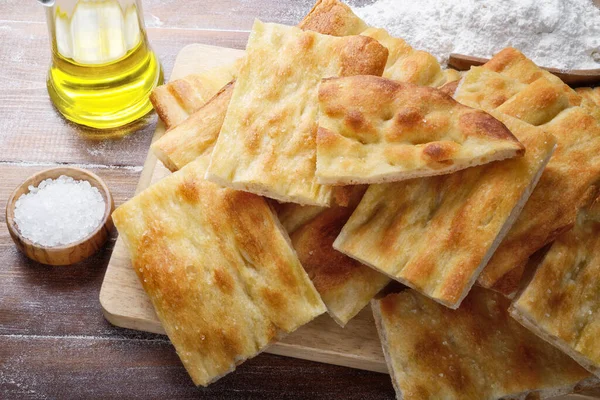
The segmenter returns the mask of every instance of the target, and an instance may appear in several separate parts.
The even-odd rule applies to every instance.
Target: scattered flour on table
[[[105,202],[100,192],[87,181],[77,181],[70,177],[62,175],[57,179],[47,179],[41,182],[37,187],[29,186],[29,192],[20,196],[15,204],[14,219],[22,235],[33,242],[46,246],[57,246],[72,243],[87,237],[99,226],[105,211]]]
[[[457,53],[488,58],[505,47],[510,46],[517,48],[539,65],[564,69],[591,69],[600,68],[600,11],[591,0],[377,0],[371,4],[354,8],[354,12],[371,26],[383,28],[394,36],[402,38],[416,49],[428,51],[445,65],[450,53]]]

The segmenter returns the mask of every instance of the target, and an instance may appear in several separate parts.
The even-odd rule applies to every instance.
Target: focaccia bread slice
[[[537,187],[514,225],[478,279],[480,285],[498,290],[509,296],[515,293],[518,288],[519,280],[511,276],[515,269],[523,270],[528,258],[536,251],[554,240],[557,236],[571,228],[575,222],[578,209],[585,198],[589,186],[600,178],[600,126],[597,120],[580,107],[573,107],[565,110],[550,122],[540,127],[557,138],[558,148],[556,153],[548,164]]]
[[[471,69],[463,78],[454,96],[459,102],[471,106],[478,106],[487,111],[497,110],[537,125],[556,137],[558,148],[521,215],[480,276],[478,282],[482,286],[494,289],[510,296],[516,292],[527,260],[535,252],[554,240],[559,235],[572,227],[578,210],[590,185],[600,178],[600,125],[594,111],[599,109],[591,101],[587,101],[553,75],[541,69],[516,50],[508,48],[502,51],[483,67]]]
[[[276,24],[265,24],[256,20],[247,45],[247,55],[240,69],[228,111],[214,149],[206,178],[223,186],[255,193],[281,201],[309,205],[326,206],[330,205],[332,189],[317,182],[315,177],[316,161],[316,140],[318,109],[318,86],[321,79],[333,76],[363,75],[381,75],[386,63],[388,51],[373,39],[361,36],[335,37]]]
[[[446,69],[445,68],[442,72],[444,75],[445,79],[445,83],[455,82],[460,80],[465,72],[461,71],[460,71],[450,68]]]
[[[240,60],[238,62],[225,65],[200,74],[192,74],[185,77],[155,88],[150,98],[157,113],[168,129],[178,125],[201,107],[229,82],[236,78]],[[310,30],[333,36],[357,35],[368,28],[366,24],[352,12],[348,6],[337,0],[318,0],[308,15],[300,22],[299,27],[304,30]],[[227,108],[225,107],[220,110],[223,120]]]
[[[320,112],[317,139],[317,179],[321,184],[340,185],[382,183],[451,173],[465,168],[523,155],[525,148],[503,124],[485,112],[462,105],[437,89],[410,84],[373,76],[353,76],[341,78],[323,79],[319,89]]]
[[[350,7],[338,0],[317,0],[312,9],[298,25],[299,29],[312,31],[333,36],[339,36],[358,35],[369,27],[364,21],[354,14]]]
[[[158,115],[165,124],[167,129],[173,128],[181,123],[198,110],[229,82],[235,79],[239,62],[237,62],[225,65],[200,74],[193,74],[157,87],[153,91],[149,97]]]
[[[443,399],[448,400],[541,399],[569,393],[574,390],[595,385],[598,381],[565,354],[534,335],[511,318],[508,313],[509,301],[501,295],[475,286],[458,310],[450,310],[411,290],[407,290],[372,302],[372,308],[388,367],[398,399],[411,400]]]
[[[231,98],[234,83],[230,82],[209,101],[202,107],[189,116],[186,120],[167,132],[158,140],[151,145],[151,149],[157,157],[172,172],[179,170],[198,157],[205,155],[210,157],[222,126],[225,114],[220,111],[227,108]]]
[[[165,166],[172,171],[179,169],[197,157],[211,152],[220,130],[227,111],[235,83],[231,80],[235,78],[241,59],[235,63],[216,68],[203,74],[191,75],[156,88],[151,97],[158,114],[168,128],[172,128],[167,135],[153,145],[152,150]],[[298,26],[302,29],[337,36],[344,36],[358,34],[366,28],[366,24],[355,15],[349,7],[337,0],[322,0],[317,2],[311,11]],[[183,123],[188,117],[190,120]]]
[[[243,361],[258,354],[270,344],[326,311],[318,294],[290,245],[289,240],[266,201],[259,196],[220,187],[202,179],[208,163],[206,157],[200,157],[179,171],[163,179],[119,207],[113,214],[113,220],[131,255],[132,265],[152,303],[163,326],[195,384],[205,386],[231,371]]]
[[[348,207],[337,206],[324,210],[311,220],[295,230],[291,235],[292,244],[298,255],[299,259],[315,286],[333,319],[342,327],[368,304],[370,300],[391,281],[388,277],[331,248],[333,242],[352,213],[366,188],[362,187],[355,187],[353,197]]]
[[[594,213],[588,213],[583,210],[577,223],[574,228],[558,237],[537,269],[533,278],[511,307],[511,315],[526,327],[570,356],[589,371],[600,377],[600,222],[594,219]]]
[[[446,83],[446,78],[437,59],[432,55],[424,51],[416,50],[406,43],[403,39],[392,37],[386,30],[377,28],[368,28],[361,35],[372,37],[388,49],[389,55],[383,77],[398,81],[412,83],[422,86],[438,87]]]
[[[527,149],[523,157],[467,169],[448,175],[370,186],[359,205],[334,243],[334,248],[451,308],[457,308],[462,300],[512,224],[530,195],[553,152],[555,143],[553,137],[537,128],[507,116],[491,114],[503,122]]]
[[[583,87],[575,89],[578,94],[584,98],[594,103],[599,106],[600,106],[600,86],[595,88],[587,87]]]

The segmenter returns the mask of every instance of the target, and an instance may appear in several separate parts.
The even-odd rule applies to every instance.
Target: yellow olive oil
[[[49,95],[56,108],[68,119],[76,123],[99,129],[114,128],[128,124],[142,117],[153,108],[148,98],[153,88],[162,83],[163,75],[161,65],[155,54],[149,47],[136,2],[123,9],[117,0],[78,0],[73,9],[66,12],[55,6],[49,10],[49,26],[52,39],[52,62],[47,81]]]

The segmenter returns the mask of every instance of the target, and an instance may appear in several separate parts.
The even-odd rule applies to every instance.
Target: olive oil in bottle
[[[161,66],[155,54],[149,46],[144,27],[140,0],[56,0],[47,7],[47,16],[52,48],[52,62],[48,76],[47,85],[50,98],[58,110],[68,119],[76,123],[96,128],[113,128],[125,125],[142,117],[152,109],[149,96],[153,88],[162,83],[163,76]]]

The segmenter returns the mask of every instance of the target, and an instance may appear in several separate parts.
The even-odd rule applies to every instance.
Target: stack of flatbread
[[[371,302],[386,359],[399,399],[477,399],[522,398],[534,392],[539,399],[596,384],[600,369],[600,244],[600,198],[595,183],[600,182],[600,112],[592,90],[575,91],[513,49],[504,49],[485,65],[463,73],[442,69],[434,57],[377,28],[368,26],[338,0],[320,0],[297,27],[255,22],[243,57],[234,64],[158,87],[150,98],[169,131],[152,145],[152,151],[173,173],[116,209],[113,219],[131,254],[132,264],[194,383],[205,386],[325,311],[342,327]],[[409,287],[400,293],[377,296],[393,279]]]

